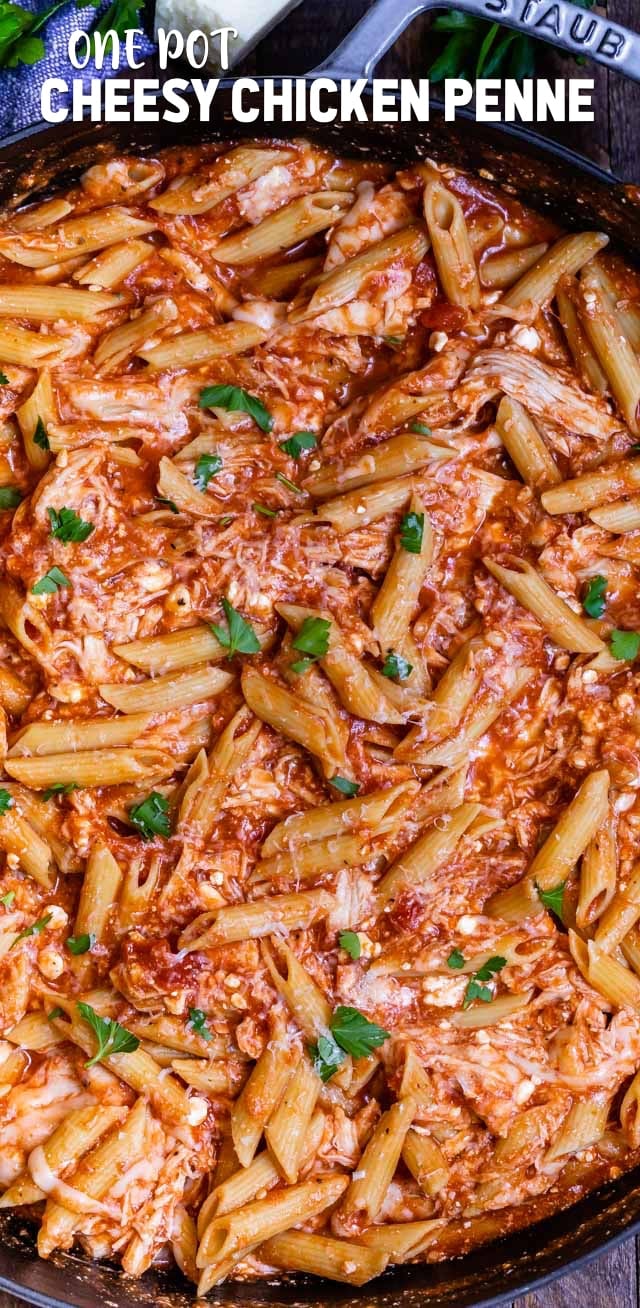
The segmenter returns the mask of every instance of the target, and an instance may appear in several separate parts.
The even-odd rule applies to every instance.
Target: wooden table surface
[[[596,83],[595,108],[596,120],[593,124],[551,125],[548,134],[565,141],[604,168],[610,168],[621,179],[640,183],[640,87],[595,65],[582,69],[550,52],[541,62],[540,71],[553,76],[594,75]],[[329,0],[307,0],[287,18],[286,41],[275,33],[265,40],[237,71],[269,75],[304,73],[332,51],[367,8],[370,0],[341,0],[340,5]],[[639,1277],[640,1241],[630,1239],[580,1272],[563,1277],[545,1289],[518,1298],[509,1308],[640,1308]],[[379,67],[381,76],[425,76],[432,58],[429,51],[429,18],[417,20]],[[608,0],[607,14],[612,19],[640,30],[640,0]],[[22,1308],[20,1299],[0,1292],[0,1308]]]

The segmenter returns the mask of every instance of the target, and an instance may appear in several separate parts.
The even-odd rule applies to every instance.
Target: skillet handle
[[[520,33],[540,38],[574,55],[585,56],[640,82],[640,35],[591,11],[582,9],[567,0],[558,0],[551,6],[544,0],[450,0],[450,6],[490,21],[496,21]],[[370,78],[379,60],[418,14],[443,6],[443,0],[375,0],[369,10],[333,54],[310,72],[312,76],[329,76],[334,79]]]

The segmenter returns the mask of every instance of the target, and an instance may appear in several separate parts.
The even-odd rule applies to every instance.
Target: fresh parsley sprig
[[[413,669],[411,664],[400,654],[390,649],[386,655],[382,670],[382,675],[392,680],[398,681],[402,681],[407,679]]]
[[[222,598],[221,603],[227,622],[227,629],[213,623],[210,624],[211,629],[222,646],[227,649],[227,656],[230,660],[236,653],[252,654],[260,651],[260,643],[251,624],[247,622],[226,598]]]
[[[57,593],[60,588],[71,588],[71,582],[61,569],[56,566],[54,566],[37,581],[32,588],[32,593],[36,595],[46,594],[48,595]]]
[[[303,451],[315,448],[317,447],[317,439],[314,433],[310,431],[300,431],[295,433],[290,437],[279,443],[279,447],[287,454],[294,459],[299,459]]]
[[[563,882],[549,890],[543,890],[536,884],[536,890],[539,898],[544,907],[558,918],[564,924],[563,913],[563,902],[566,885],[566,881]]]
[[[220,455],[213,453],[203,453],[198,458],[195,466],[194,475],[194,481],[196,488],[202,492],[206,490],[210,480],[223,468],[223,461]]]
[[[52,919],[52,913],[47,913],[41,918],[29,926],[22,929],[16,936],[12,942],[10,949],[12,949],[22,940],[35,935],[41,934]]]
[[[101,1017],[92,1006],[80,1000],[77,1004],[77,1009],[80,1015],[91,1028],[96,1038],[97,1046],[96,1053],[85,1063],[85,1067],[90,1068],[109,1056],[120,1053],[134,1052],[139,1046],[140,1040],[114,1019]]]
[[[45,51],[44,41],[40,35],[50,18],[62,7],[66,0],[56,0],[39,13],[24,9],[21,5],[5,0],[0,1],[0,68],[14,68],[21,64],[29,66],[33,65],[43,58]],[[3,373],[3,385],[9,381]]]
[[[50,532],[51,536],[60,540],[65,543],[80,543],[86,541],[95,529],[95,524],[82,519],[75,511],[67,507],[57,509],[50,507],[47,510],[50,520]]]
[[[466,78],[472,81],[479,78],[510,77],[520,80],[534,75],[537,57],[545,44],[528,36],[507,30],[497,23],[492,23],[454,9],[436,18],[430,30],[437,35],[442,34],[445,38],[445,45],[428,70],[429,79],[435,83],[448,78]],[[581,8],[592,8],[596,0],[574,0]],[[577,62],[585,62],[579,56]]]
[[[206,1041],[211,1041],[215,1038],[206,1024],[207,1018],[203,1010],[196,1008],[189,1008],[189,1020],[188,1024],[194,1032]]]
[[[346,951],[353,960],[359,959],[362,951],[360,939],[357,933],[350,930],[340,932],[339,939],[339,946]]]
[[[463,1008],[467,1009],[475,999],[487,1003],[493,1000],[494,992],[492,987],[483,983],[488,982],[507,965],[507,959],[501,956],[493,956],[486,961],[473,975],[468,982],[463,1000]]]
[[[273,426],[273,418],[261,400],[242,388],[227,384],[218,384],[204,388],[201,392],[199,398],[199,407],[204,408],[221,408],[231,412],[245,412],[250,416],[262,431],[266,433],[270,432]]]
[[[310,1051],[314,1068],[324,1082],[329,1081],[349,1053],[355,1058],[366,1057],[389,1038],[389,1033],[378,1025],[369,1021],[357,1008],[338,1005],[331,1020],[330,1029],[326,1034],[320,1036],[316,1044],[310,1047]]]
[[[411,511],[402,517],[400,525],[400,540],[401,548],[406,552],[414,554],[420,554],[422,550],[424,529],[424,514]]]
[[[144,840],[151,840],[157,835],[167,838],[171,835],[171,827],[168,814],[169,806],[168,801],[164,795],[154,791],[142,802],[129,808],[128,813],[129,820],[137,830]]]

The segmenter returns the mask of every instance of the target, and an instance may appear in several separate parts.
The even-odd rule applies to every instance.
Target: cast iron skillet
[[[640,1177],[637,1169],[542,1222],[480,1248],[462,1258],[430,1266],[412,1266],[390,1272],[362,1291],[301,1277],[291,1284],[224,1285],[210,1293],[210,1301],[245,1308],[318,1308],[322,1305],[350,1305],[355,1308],[490,1308],[547,1282],[571,1267],[576,1268],[640,1229]],[[309,136],[345,154],[361,153],[406,162],[424,156],[447,160],[499,183],[525,202],[556,217],[564,225],[602,227],[628,257],[640,259],[640,188],[626,187],[571,152],[549,143],[526,129],[480,126],[470,117],[447,125],[437,110],[428,125],[347,124],[321,128],[312,123],[270,128],[278,136]],[[14,205],[18,197],[42,196],[75,180],[82,168],[117,151],[150,152],[173,145],[256,134],[256,126],[239,128],[230,117],[230,82],[222,82],[216,98],[216,123],[204,126],[194,119],[182,125],[82,123],[29,129],[0,144],[0,204]],[[189,1308],[195,1293],[176,1273],[151,1272],[137,1282],[125,1278],[117,1268],[73,1255],[56,1255],[46,1263],[34,1256],[34,1230],[19,1216],[0,1215],[0,1288],[47,1308]],[[540,36],[573,53],[584,53],[640,81],[640,37],[562,0],[454,0],[458,8]],[[437,7],[439,0],[378,0],[332,58],[311,74],[336,78],[370,77],[378,59],[418,12]]]

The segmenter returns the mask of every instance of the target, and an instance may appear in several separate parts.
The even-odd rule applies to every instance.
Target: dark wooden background
[[[595,120],[593,124],[554,125],[547,131],[625,180],[640,183],[640,87],[595,65],[583,69],[551,52],[541,60],[541,75],[596,77]],[[269,75],[304,73],[332,51],[368,7],[369,0],[305,0],[287,19],[286,38],[275,32],[261,44],[237,71]],[[564,1276],[546,1289],[519,1297],[509,1308],[640,1308],[639,1242],[630,1239],[580,1272]],[[430,52],[429,19],[417,19],[379,68],[382,76],[424,76],[434,56]],[[609,0],[607,11],[610,18],[640,31],[640,0]],[[18,1299],[0,1292],[0,1308],[23,1308]]]

